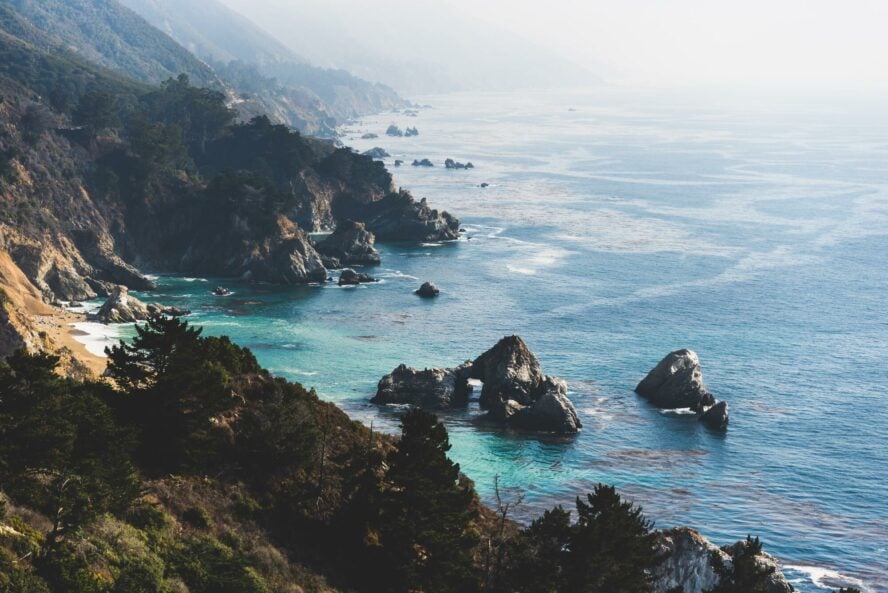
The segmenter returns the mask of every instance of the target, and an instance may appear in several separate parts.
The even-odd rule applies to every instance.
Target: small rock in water
[[[480,185],[481,188],[485,188],[489,187],[489,183],[486,182],[482,182]]]
[[[726,429],[729,422],[729,413],[727,403],[723,401],[719,401],[707,409],[699,416],[699,420],[711,428],[719,430]]]
[[[425,298],[429,298],[438,296],[440,292],[436,285],[431,282],[424,282],[419,289],[415,290],[415,294]]]
[[[340,286],[357,285],[363,283],[372,283],[377,281],[376,279],[367,274],[357,272],[350,268],[346,268],[341,272],[338,284]]]
[[[449,158],[445,160],[445,167],[448,169],[471,169],[475,167],[471,162],[463,163],[455,161]]]
[[[389,157],[390,155],[387,151],[380,147],[374,147],[362,153],[364,156],[368,156],[374,159],[383,159]]]
[[[221,286],[218,286],[212,291],[214,295],[219,296],[227,296],[231,294],[230,290],[226,288]]]
[[[423,160],[414,159],[412,166],[431,167],[435,166],[434,165],[429,159],[425,158],[421,159]]]

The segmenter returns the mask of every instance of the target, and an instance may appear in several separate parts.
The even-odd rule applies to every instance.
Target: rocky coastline
[[[481,418],[484,422],[526,431],[573,434],[579,431],[582,425],[573,405],[567,397],[567,385],[563,380],[543,374],[539,361],[519,336],[506,336],[490,349],[476,358],[457,367],[419,370],[402,365],[380,380],[376,394],[371,401],[378,404],[408,404],[431,409],[465,408],[469,403],[470,379],[483,382],[478,405],[487,413]]]

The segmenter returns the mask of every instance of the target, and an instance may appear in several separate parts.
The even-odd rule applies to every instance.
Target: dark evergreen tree
[[[561,506],[557,506],[532,522],[530,526],[523,530],[509,551],[503,582],[496,586],[495,591],[522,593],[556,593],[563,590],[565,576],[563,568],[567,563],[569,546],[572,530],[569,511],[565,511]]]
[[[623,501],[613,486],[599,484],[592,494],[587,495],[587,504],[578,498],[576,502],[578,519],[570,537],[568,561],[566,568],[566,591],[593,593],[644,593],[652,590],[651,570],[660,562],[656,533],[652,531],[653,524],[644,517],[642,509],[627,501]]]
[[[76,384],[55,374],[58,357],[18,351],[0,366],[0,488],[17,500],[22,500],[46,513],[54,522],[45,544],[50,550],[63,538],[102,512],[123,510],[138,493],[137,478],[129,457],[132,437],[115,423],[112,412],[96,394],[102,387],[89,384]]]
[[[386,489],[383,497],[379,531],[386,561],[384,568],[388,573],[388,589],[395,592],[420,591],[427,593],[469,593],[478,588],[477,576],[473,566],[472,550],[479,540],[472,524],[476,514],[474,496],[471,487],[461,482],[459,467],[446,456],[450,446],[446,429],[435,416],[415,408],[402,418],[402,434],[396,450],[389,458]]]
[[[176,471],[201,468],[205,472],[218,463],[232,458],[232,436],[225,426],[225,413],[240,405],[241,401],[232,393],[231,380],[236,375],[259,372],[260,368],[250,352],[231,343],[228,338],[200,337],[200,331],[177,319],[153,315],[144,326],[137,326],[137,336],[131,344],[122,343],[107,350],[109,358],[108,374],[129,389],[118,398],[116,404],[123,420],[139,429],[140,443],[136,455],[142,466],[152,471]]]
[[[92,91],[83,95],[80,99],[72,117],[75,124],[83,126],[96,133],[106,130],[120,127],[121,123],[120,115],[115,97],[112,93],[97,91]]]
[[[746,540],[723,549],[731,556],[731,564],[725,563],[721,554],[714,552],[711,557],[711,561],[714,571],[719,577],[719,584],[706,593],[766,593],[770,590],[769,583],[776,570],[775,566],[769,566],[758,562],[757,558],[762,552],[762,545],[758,537],[747,536]]]

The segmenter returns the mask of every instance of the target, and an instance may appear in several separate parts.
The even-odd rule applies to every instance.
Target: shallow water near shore
[[[585,428],[574,438],[528,436],[476,426],[477,409],[444,415],[453,443],[452,456],[490,502],[496,474],[504,485],[524,489],[527,499],[518,512],[525,519],[555,504],[567,505],[598,482],[612,483],[642,506],[659,527],[689,524],[721,546],[754,533],[785,565],[796,588],[807,593],[853,583],[869,591],[888,591],[888,430],[888,311],[888,116],[853,105],[718,106],[677,100],[667,109],[662,98],[599,92],[558,96],[470,94],[425,98],[418,117],[390,113],[347,125],[343,141],[361,150],[380,145],[393,155],[386,161],[398,184],[461,217],[466,233],[461,241],[440,245],[380,245],[383,264],[369,271],[382,282],[358,287],[270,287],[212,279],[160,277],[160,288],[146,299],[193,309],[191,320],[213,335],[225,334],[248,348],[273,372],[303,383],[378,430],[396,431],[399,409],[369,405],[377,380],[402,362],[417,367],[454,365],[478,355],[506,334],[521,334],[541,360],[545,372],[565,378]],[[638,380],[669,351],[684,347],[698,351],[709,390],[731,404],[731,425],[725,434],[705,429],[693,416],[656,410],[631,392]],[[443,294],[426,301],[411,293],[424,280],[435,280]],[[419,128],[419,137],[389,138],[383,134],[389,123]],[[476,165],[472,170],[444,170],[445,157]],[[210,295],[216,283],[232,288],[231,297]],[[414,158],[435,161],[434,169],[408,166]],[[378,139],[360,140],[365,131],[380,134]]]

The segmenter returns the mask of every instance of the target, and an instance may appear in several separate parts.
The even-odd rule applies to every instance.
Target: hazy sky
[[[888,83],[888,0],[607,0],[484,0],[471,4],[470,12],[500,23],[560,51],[574,55],[582,63],[601,67],[606,78],[641,83],[697,82],[758,83]],[[445,0],[455,6],[466,5],[458,0]]]
[[[658,85],[721,84],[852,87],[888,85],[888,0],[474,0],[229,0],[223,1],[255,20],[317,64],[345,67],[380,80],[392,63],[414,61],[421,72],[407,74],[407,83],[437,62],[448,63],[468,78],[469,69],[481,62],[503,44],[506,57],[513,55],[519,73],[522,58],[530,71],[533,60],[547,49],[579,64],[609,82]],[[389,67],[360,63],[364,54],[376,53],[376,65],[391,59]],[[492,61],[487,74],[504,68],[501,63]],[[502,29],[517,34],[511,38],[500,37]],[[535,42],[522,48],[516,37]]]

